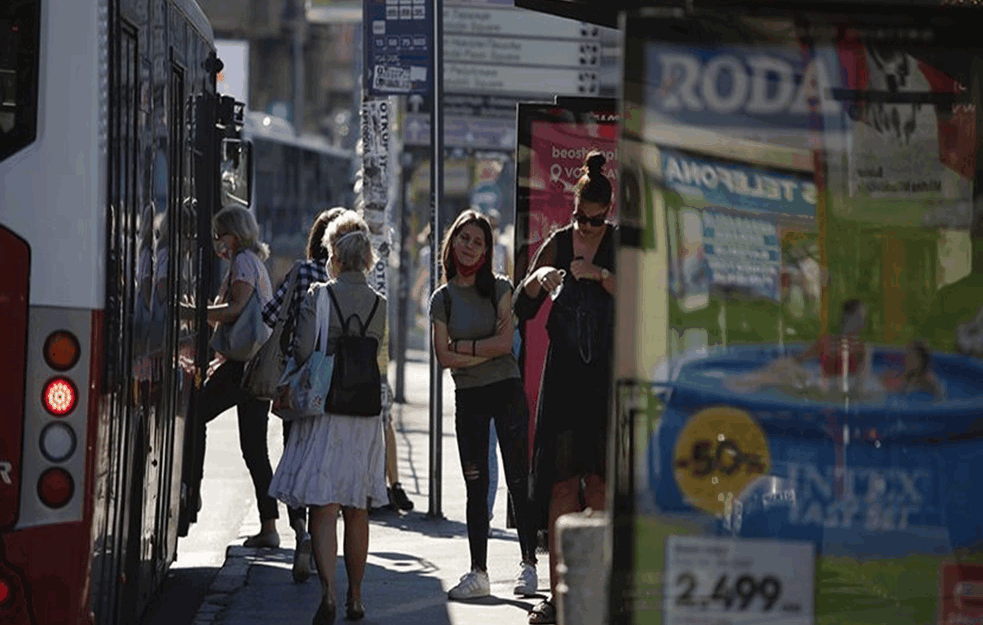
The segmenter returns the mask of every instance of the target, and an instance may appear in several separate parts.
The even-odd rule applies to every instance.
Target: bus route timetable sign
[[[381,96],[411,94],[427,94],[431,89],[432,78],[429,74],[434,27],[431,0],[363,0],[365,67],[364,85],[369,96]]]
[[[787,625],[814,625],[814,585],[815,557],[813,545],[807,542],[718,538],[698,536],[673,535],[667,538],[664,599],[666,625],[760,625],[764,623]]]

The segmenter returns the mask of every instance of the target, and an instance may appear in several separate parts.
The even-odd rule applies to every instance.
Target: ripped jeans
[[[466,515],[472,567],[482,570],[486,570],[489,517],[488,504],[489,474],[489,423],[494,418],[509,493],[515,516],[522,559],[535,564],[536,536],[528,483],[528,410],[525,394],[520,380],[516,378],[493,383],[485,386],[457,390],[455,424],[459,452],[467,493]]]

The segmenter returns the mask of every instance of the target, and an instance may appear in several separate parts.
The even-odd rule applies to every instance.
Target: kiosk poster
[[[637,288],[619,290],[616,304],[617,376],[615,452],[612,604],[618,622],[643,624],[948,625],[983,622],[983,527],[976,503],[983,495],[978,469],[983,463],[983,210],[978,199],[979,74],[983,59],[976,33],[954,21],[929,28],[925,13],[905,14],[911,28],[883,29],[877,23],[810,10],[809,14],[757,17],[700,13],[626,20],[625,103],[644,112],[622,128],[620,151],[645,186],[636,195],[655,224],[656,244],[621,240],[618,275],[637,277]],[[661,352],[639,346],[659,341]]]
[[[557,230],[570,224],[573,214],[576,183],[585,172],[583,165],[586,155],[593,150],[601,151],[607,160],[602,171],[611,182],[614,189],[610,219],[617,213],[617,175],[619,166],[616,146],[618,119],[614,100],[594,98],[558,98],[556,103],[518,103],[518,124],[515,253],[515,282],[522,280],[544,241]],[[552,302],[547,298],[537,315],[522,325],[522,368],[531,415],[535,415],[548,344],[546,325]]]

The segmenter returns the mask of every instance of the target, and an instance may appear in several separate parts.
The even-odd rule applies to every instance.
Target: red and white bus
[[[0,623],[18,625],[134,623],[175,557],[177,538],[194,518],[198,479],[186,471],[196,450],[188,444],[193,393],[208,349],[203,309],[193,322],[179,321],[176,312],[179,300],[206,301],[212,287],[210,217],[221,200],[220,172],[224,155],[237,158],[241,108],[214,92],[219,68],[210,23],[192,0],[14,0],[0,3],[0,348],[5,372],[0,378]]]

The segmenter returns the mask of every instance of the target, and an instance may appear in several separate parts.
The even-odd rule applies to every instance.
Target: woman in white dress
[[[311,534],[315,559],[323,588],[323,597],[312,623],[319,625],[333,623],[335,615],[335,568],[337,549],[336,521],[340,509],[344,519],[344,550],[348,587],[346,598],[346,618],[356,621],[365,615],[360,591],[368,552],[368,506],[388,501],[384,475],[384,440],[381,417],[358,417],[327,413],[295,422],[270,487],[270,494],[291,506],[310,507]],[[314,350],[318,325],[316,304],[320,290],[330,286],[344,315],[368,321],[366,336],[376,338],[382,350],[387,314],[386,301],[367,284],[366,272],[375,264],[366,222],[352,211],[330,223],[323,242],[329,252],[330,282],[313,284],[300,308],[296,324],[293,353],[297,363],[304,363]],[[332,308],[329,326],[328,353],[333,354],[342,331],[342,320]],[[378,308],[370,314],[378,299]]]

